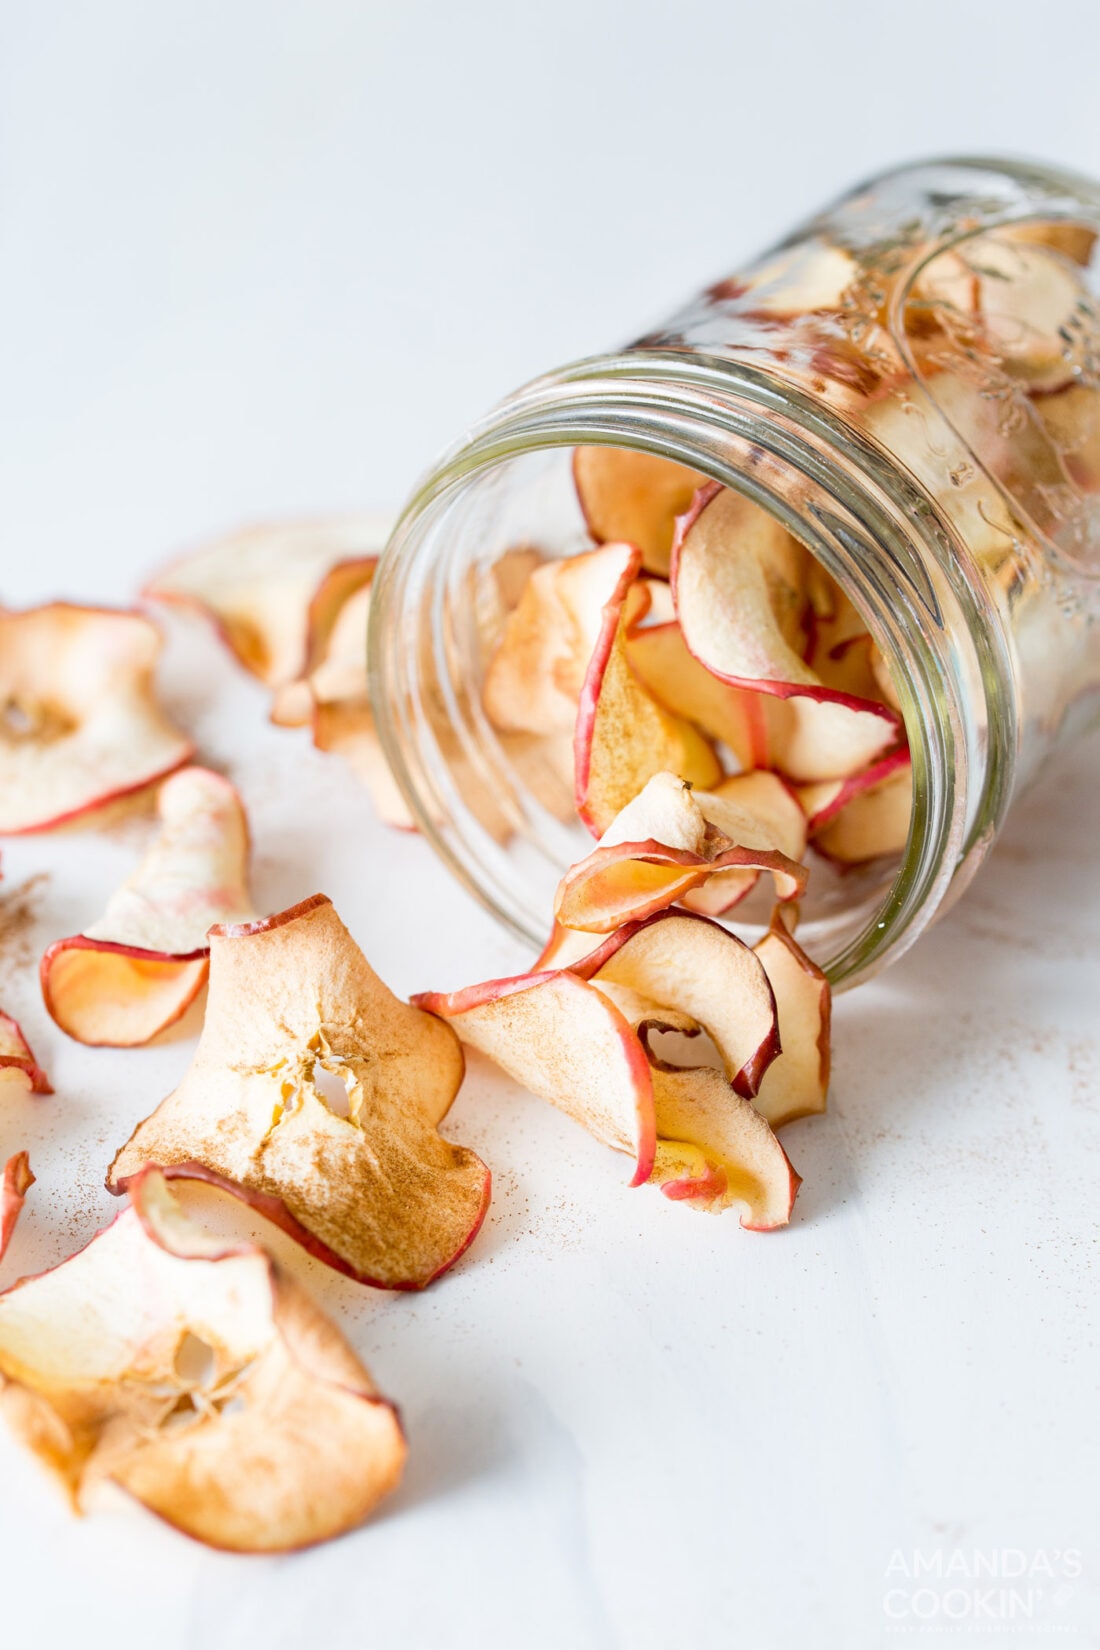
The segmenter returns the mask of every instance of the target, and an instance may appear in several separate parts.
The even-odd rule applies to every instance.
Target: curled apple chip
[[[711,1211],[738,1205],[744,1225],[763,1230],[785,1223],[799,1182],[770,1128],[748,1099],[778,1051],[775,1000],[762,963],[735,936],[703,918],[664,911],[645,922],[622,928],[571,966],[475,986],[450,994],[426,994],[415,1000],[451,1022],[463,1040],[482,1051],[531,1092],[562,1110],[604,1143],[632,1156],[635,1167],[631,1184],[655,1183],[671,1197]],[[653,1052],[649,1038],[662,1030],[695,1036],[707,1031],[726,1071],[670,1065]]]
[[[804,659],[813,589],[810,555],[767,512],[735,492],[712,485],[699,491],[689,513],[679,519],[672,561],[672,590],[685,642],[692,653],[709,671],[733,687],[753,689],[775,701],[766,705],[768,764],[794,779],[842,778],[859,770],[899,740],[900,726],[896,713],[886,705],[831,687]]]
[[[258,525],[233,532],[180,557],[145,587],[145,597],[198,611],[210,620],[243,667],[276,690],[307,676],[324,644],[326,633],[349,596],[370,577],[391,525],[388,518],[366,515]]]
[[[651,694],[630,664],[626,640],[640,612],[632,610],[631,595],[639,569],[639,552],[628,545],[606,546],[602,555],[615,558],[610,565],[618,571],[603,607],[600,632],[584,678],[575,727],[575,800],[580,819],[598,837],[655,774],[666,771],[704,789],[720,780],[723,771],[711,744],[692,723],[673,713]]]
[[[46,1007],[57,1024],[76,1040],[90,1045],[131,1047],[145,1044],[184,1014],[206,981],[208,970],[208,930],[216,923],[240,921],[254,914],[247,883],[248,827],[239,795],[227,779],[204,768],[188,767],[168,778],[158,792],[159,833],[135,874],[113,894],[101,919],[82,933],[53,942],[42,958],[39,974]]]
[[[668,573],[675,519],[689,507],[695,492],[707,479],[688,467],[646,452],[601,445],[577,447],[573,459],[573,473],[577,496],[589,530],[596,542],[625,541],[639,548],[645,570],[662,575]]]
[[[907,845],[912,807],[912,767],[909,749],[903,748],[889,754],[850,779],[799,788],[798,795],[809,820],[810,839],[816,851],[838,863],[852,865],[903,852]]]
[[[23,834],[56,828],[148,786],[188,761],[193,746],[165,717],[155,698],[153,675],[161,644],[159,631],[149,620],[136,613],[56,603],[22,612],[0,611],[0,834]]]
[[[0,1174],[0,1260],[4,1255],[22,1210],[27,1191],[36,1181],[30,1166],[28,1154],[21,1150],[6,1161]]]
[[[767,934],[754,946],[755,954],[763,964],[775,996],[781,1053],[766,1069],[755,1097],[756,1108],[773,1128],[825,1110],[830,1073],[831,1043],[831,990],[826,976],[800,948],[785,923],[782,911],[776,908]]]
[[[688,650],[679,622],[674,620],[632,630],[627,638],[627,654],[630,665],[653,695],[669,710],[695,724],[709,738],[727,746],[733,752],[742,768],[757,768],[768,760],[768,728],[761,694],[729,684],[707,670]]]
[[[550,736],[573,732],[581,693],[591,659],[603,632],[605,606],[615,593],[629,563],[628,589],[638,569],[637,555],[628,546],[616,544],[562,560],[543,563],[530,571],[518,600],[506,619],[499,643],[487,668],[482,694],[485,712],[497,730]],[[640,617],[648,602],[648,592],[639,584],[629,591],[630,617]]]
[[[143,1167],[155,1164],[170,1177],[206,1179],[244,1199],[326,1263],[361,1281],[396,1290],[422,1288],[454,1264],[478,1232],[489,1203],[490,1173],[475,1153],[444,1140],[436,1130],[461,1085],[462,1049],[450,1028],[394,996],[372,969],[326,897],[318,894],[287,911],[256,923],[216,928],[210,934],[210,988],[205,1024],[193,1064],[181,1084],[133,1134],[108,1170],[108,1189],[120,1193]]]
[[[728,909],[750,891],[762,870],[773,874],[779,898],[795,898],[805,889],[806,872],[788,848],[800,854],[806,846],[805,818],[796,799],[773,774],[742,775],[723,782],[715,793],[696,792],[674,773],[659,773],[618,813],[592,853],[569,870],[560,882],[555,901],[555,920],[566,928],[605,933],[680,901],[704,900],[711,915]]]
[[[10,1081],[38,1094],[49,1094],[53,1092],[46,1073],[36,1062],[29,1045],[18,1023],[0,1010],[0,1085]]]
[[[184,1215],[159,1174],[149,1172],[132,1185],[130,1206],[76,1255],[0,1295],[0,1408],[15,1435],[58,1477],[78,1511],[92,1508],[97,1487],[113,1483],[174,1528],[210,1546],[238,1552],[285,1552],[335,1537],[361,1523],[400,1481],[406,1450],[400,1420],[346,1341],[300,1286],[258,1246],[218,1244]]]

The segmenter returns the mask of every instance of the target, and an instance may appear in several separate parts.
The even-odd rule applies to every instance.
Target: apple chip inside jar
[[[809,821],[810,839],[815,850],[839,865],[860,865],[873,859],[903,853],[908,840],[912,807],[912,769],[910,752],[903,748],[890,754],[848,780],[800,787],[798,794]]]
[[[0,611],[0,834],[20,834],[48,830],[73,821],[152,784],[189,760],[192,748],[187,738],[171,725],[156,702],[153,676],[162,640],[156,627],[140,614],[56,603],[23,612]]]
[[[775,1000],[761,961],[730,933],[701,917],[664,911],[644,923],[625,926],[571,966],[484,984],[451,994],[426,994],[416,1000],[452,1023],[463,1040],[485,1053],[519,1082],[578,1121],[598,1139],[634,1158],[633,1186],[650,1180],[672,1197],[712,1211],[737,1205],[744,1225],[764,1230],[786,1222],[799,1181],[771,1130],[749,1099],[778,1052]],[[696,1036],[707,1031],[723,1063],[724,1074],[704,1066],[673,1067],[653,1052],[649,1039],[661,1030]]]
[[[592,854],[571,868],[559,884],[555,904],[555,921],[568,928],[604,933],[690,897],[702,898],[711,914],[727,910],[750,891],[762,870],[773,874],[779,898],[796,898],[804,889],[807,874],[796,858],[805,848],[805,819],[796,799],[773,774],[744,775],[725,781],[715,793],[696,792],[673,773],[660,773],[615,817]]]
[[[8,1158],[0,1172],[0,1260],[4,1256],[23,1207],[27,1191],[36,1182],[26,1151],[21,1151]]]
[[[650,693],[630,664],[626,640],[638,613],[632,610],[631,598],[639,568],[639,552],[627,545],[614,547],[619,572],[603,606],[600,632],[582,686],[575,730],[575,778],[577,814],[594,835],[599,836],[654,775],[666,771],[704,789],[722,778],[722,768],[711,744],[693,724],[671,712]]]
[[[52,943],[42,959],[40,973],[44,1001],[55,1022],[72,1037],[86,1044],[131,1047],[146,1043],[183,1015],[205,982],[208,970],[208,930],[216,923],[239,921],[254,914],[247,883],[248,828],[240,798],[228,780],[206,769],[191,767],[174,774],[158,791],[159,832],[137,872],[113,894],[102,918],[82,933]]]
[[[646,452],[600,445],[578,447],[573,454],[573,474],[577,495],[590,532],[597,542],[624,541],[639,547],[645,570],[664,576],[668,571],[676,517],[683,513],[706,478],[688,467]]]
[[[181,1084],[134,1133],[110,1166],[108,1188],[119,1193],[144,1166],[159,1165],[169,1176],[209,1180],[247,1201],[328,1264],[364,1282],[397,1289],[422,1288],[455,1263],[479,1230],[489,1202],[490,1172],[473,1152],[444,1140],[436,1130],[460,1087],[464,1059],[452,1029],[394,996],[375,973],[325,897],[318,895],[275,917],[210,932],[210,999],[195,1061]]]
[[[738,494],[712,485],[699,492],[690,511],[679,520],[673,553],[672,588],[686,646],[709,671],[732,687],[754,690],[771,701],[764,706],[768,763],[793,780],[840,779],[860,770],[900,740],[899,716],[887,705],[831,686],[804,659],[814,586],[809,555],[768,513]]]
[[[158,1173],[134,1182],[131,1206],[75,1256],[0,1295],[0,1408],[15,1435],[58,1477],[79,1511],[93,1507],[97,1487],[113,1483],[176,1529],[211,1546],[239,1552],[282,1552],[314,1544],[354,1528],[398,1485],[407,1450],[396,1410],[378,1392],[353,1350],[302,1289],[257,1246],[217,1244],[185,1217]]]

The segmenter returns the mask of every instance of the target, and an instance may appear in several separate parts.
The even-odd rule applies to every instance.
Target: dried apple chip
[[[350,595],[370,578],[391,526],[388,518],[366,515],[258,525],[233,532],[182,556],[146,585],[145,597],[198,611],[210,620],[243,667],[274,689],[308,676],[332,623]]]
[[[677,620],[633,630],[627,638],[627,654],[630,664],[652,694],[671,711],[695,724],[710,738],[725,745],[733,752],[742,768],[757,768],[768,760],[768,734],[761,694],[734,686],[713,675],[690,653]]]
[[[793,779],[844,778],[898,742],[901,727],[896,712],[880,703],[829,687],[805,660],[807,615],[812,609],[811,557],[779,524],[756,504],[731,491],[712,485],[699,491],[690,511],[679,520],[672,564],[672,589],[687,648],[711,673],[734,687],[752,689],[775,700],[767,706],[769,764]]]
[[[603,608],[600,635],[588,665],[580,698],[575,731],[575,797],[579,818],[598,837],[656,773],[669,772],[704,789],[722,779],[722,769],[712,746],[691,723],[667,710],[648,690],[629,662],[626,640],[639,612],[631,610],[631,595],[639,569],[639,553],[628,545],[605,547],[604,555],[616,554],[619,570]]]
[[[715,793],[696,792],[673,773],[658,773],[614,819],[591,854],[570,869],[560,882],[555,902],[555,920],[567,928],[605,933],[682,900],[705,898],[711,915],[728,909],[749,891],[762,871],[772,872],[780,899],[797,897],[805,888],[806,872],[788,848],[800,854],[805,848],[805,819],[797,801],[773,774],[745,775],[724,782]]]
[[[18,1023],[0,1010],[0,1084],[7,1082],[17,1083],[34,1093],[49,1094],[53,1092],[45,1071],[37,1064],[27,1041]]]
[[[481,1050],[530,1091],[566,1112],[598,1139],[631,1155],[636,1166],[632,1186],[650,1180],[672,1197],[715,1211],[737,1205],[744,1225],[764,1230],[785,1223],[799,1182],[780,1146],[748,1098],[778,1051],[774,997],[761,961],[732,934],[703,918],[664,911],[645,923],[624,927],[570,967],[487,983],[450,994],[425,994],[416,1001],[452,1022],[464,1041]],[[650,1049],[650,1035],[667,1029],[695,1036],[705,1029],[723,1061],[726,1076],[705,1067],[673,1067]]]
[[[22,1210],[27,1191],[36,1181],[30,1166],[28,1154],[21,1150],[6,1161],[0,1174],[0,1260],[4,1255]]]
[[[208,970],[208,930],[215,924],[242,920],[254,913],[247,884],[248,828],[240,797],[227,779],[208,770],[190,766],[167,779],[158,792],[159,833],[135,874],[112,895],[103,917],[84,932],[52,943],[41,960],[40,977],[46,1007],[57,1024],[73,1038],[88,1045],[130,1047],[143,1045],[183,1015],[206,981]]]
[[[55,603],[22,612],[0,611],[0,834],[24,834],[56,828],[146,787],[185,763],[193,753],[189,740],[170,724],[156,702],[153,678],[162,638],[151,621],[135,613]]]
[[[400,1481],[407,1449],[398,1416],[340,1333],[301,1288],[260,1247],[217,1243],[186,1218],[159,1174],[149,1173],[132,1184],[132,1204],[75,1256],[0,1295],[0,1408],[13,1432],[60,1480],[78,1511],[92,1508],[97,1487],[113,1483],[177,1530],[211,1546],[237,1552],[284,1552],[332,1538],[360,1524]]]
[[[907,748],[898,749],[848,780],[798,788],[798,795],[809,820],[810,838],[816,851],[840,864],[852,865],[903,852],[908,840],[912,807],[912,779],[911,756]]]
[[[676,517],[688,508],[697,489],[705,483],[706,478],[688,467],[646,452],[600,445],[577,447],[573,459],[573,476],[579,502],[591,535],[599,543],[624,540],[640,549],[645,570],[662,575],[668,572]]]
[[[244,1199],[328,1264],[364,1282],[395,1289],[421,1289],[455,1263],[479,1230],[489,1202],[490,1172],[473,1152],[444,1140],[436,1130],[461,1085],[462,1049],[450,1028],[394,996],[371,968],[327,898],[318,894],[287,911],[256,923],[213,929],[210,936],[210,988],[205,1024],[194,1062],[181,1084],[134,1133],[109,1168],[108,1188],[119,1193],[144,1166],[156,1165],[170,1177],[207,1179]]]
[[[773,1128],[825,1110],[830,1073],[831,991],[826,976],[799,947],[785,923],[781,909],[775,909],[768,933],[754,946],[755,953],[764,966],[776,999],[781,1052],[766,1070],[755,1097],[756,1108]]]

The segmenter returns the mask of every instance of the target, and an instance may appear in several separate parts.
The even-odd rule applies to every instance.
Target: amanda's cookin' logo
[[[1081,1549],[1026,1549],[1008,1547],[983,1549],[894,1549],[886,1565],[884,1575],[883,1613],[892,1631],[943,1631],[962,1628],[984,1631],[1074,1632],[1067,1610],[1073,1599],[1072,1583],[1082,1575]]]

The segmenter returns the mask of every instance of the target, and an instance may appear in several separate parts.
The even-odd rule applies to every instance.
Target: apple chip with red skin
[[[167,779],[158,792],[159,833],[135,874],[112,895],[103,917],[84,932],[52,943],[41,960],[40,973],[44,1001],[55,1022],[73,1038],[89,1045],[130,1047],[144,1044],[181,1017],[205,983],[208,970],[208,931],[212,925],[249,918],[254,910],[247,885],[248,827],[239,795],[227,779],[209,770],[190,766]]]
[[[783,909],[776,907],[768,931],[755,947],[755,954],[763,964],[775,996],[782,1053],[767,1067],[753,1101],[757,1109],[773,1128],[825,1111],[830,1075],[831,1051],[831,989],[827,978],[798,945],[785,922]]]
[[[579,502],[591,535],[597,542],[624,541],[639,547],[646,572],[667,575],[676,518],[688,508],[697,489],[705,483],[705,477],[690,468],[647,452],[601,445],[577,447],[573,457],[573,476]]]
[[[318,894],[287,911],[257,923],[211,930],[208,1012],[195,1060],[181,1084],[134,1133],[109,1168],[108,1188],[119,1193],[144,1166],[158,1166],[170,1177],[205,1179],[244,1199],[326,1263],[361,1281],[393,1289],[421,1289],[456,1262],[479,1230],[489,1202],[490,1172],[473,1152],[444,1140],[437,1131],[459,1088],[464,1068],[460,1044],[448,1026],[395,997],[375,974],[326,897]]]
[[[0,1172],[0,1260],[4,1256],[23,1207],[27,1191],[35,1182],[35,1177],[30,1167],[27,1151],[21,1151],[8,1158]]]
[[[37,1063],[18,1022],[0,1010],[0,1085],[9,1082],[20,1085],[35,1094],[51,1094],[53,1091],[46,1073]]]
[[[240,664],[272,689],[280,690],[307,677],[323,650],[327,634],[348,597],[369,580],[391,525],[389,518],[367,515],[254,525],[234,531],[183,555],[147,584],[143,593],[146,598],[192,609],[209,618]],[[279,720],[295,721],[294,703],[309,710],[300,691],[276,701]]]
[[[793,780],[806,782],[850,776],[900,741],[902,727],[895,711],[882,703],[830,686],[804,659],[815,585],[810,555],[765,511],[739,494],[713,484],[699,491],[690,510],[678,521],[672,561],[672,590],[685,643],[700,663],[728,685],[765,694],[767,764]]]
[[[399,1419],[344,1338],[302,1289],[260,1247],[216,1242],[185,1216],[159,1174],[149,1173],[132,1184],[130,1206],[76,1255],[0,1294],[0,1408],[14,1434],[57,1476],[78,1511],[90,1510],[100,1487],[113,1483],[168,1524],[207,1545],[235,1552],[272,1553],[294,1550],[340,1535],[363,1521],[400,1480],[407,1450]]]
[[[800,787],[797,794],[808,818],[810,839],[816,852],[840,865],[857,865],[879,857],[901,854],[907,845],[913,800],[911,753],[905,747],[891,753],[850,779]]]
[[[575,726],[575,798],[579,818],[597,838],[655,774],[667,771],[704,790],[722,779],[722,768],[711,744],[692,723],[668,710],[647,688],[630,663],[627,639],[641,612],[635,592],[646,590],[635,583],[640,567],[640,553],[628,544],[603,548],[614,577],[603,608],[599,635],[585,674]]]
[[[609,932],[627,922],[641,919],[678,901],[703,900],[708,915],[722,913],[748,894],[763,870],[773,874],[779,898],[796,898],[805,888],[806,872],[795,857],[805,850],[805,818],[797,800],[773,774],[736,775],[713,793],[694,791],[673,773],[658,773],[615,818],[592,853],[569,870],[560,882],[555,902],[555,920],[566,928],[598,933]]]
[[[633,1157],[633,1185],[654,1182],[672,1197],[712,1211],[737,1205],[745,1226],[763,1230],[786,1223],[799,1181],[770,1128],[748,1099],[778,1051],[775,1001],[761,961],[732,934],[701,917],[667,911],[619,930],[569,966],[415,999],[451,1022],[463,1040],[487,1055],[531,1092],[562,1110],[604,1143]],[[705,1067],[671,1067],[650,1049],[650,1036],[667,1029],[694,1037],[706,1029],[722,1059],[725,1075]]]
[[[26,834],[60,827],[143,789],[185,763],[192,754],[191,742],[166,719],[155,698],[154,672],[162,641],[155,624],[137,613],[58,603],[20,612],[0,610],[0,834]]]

